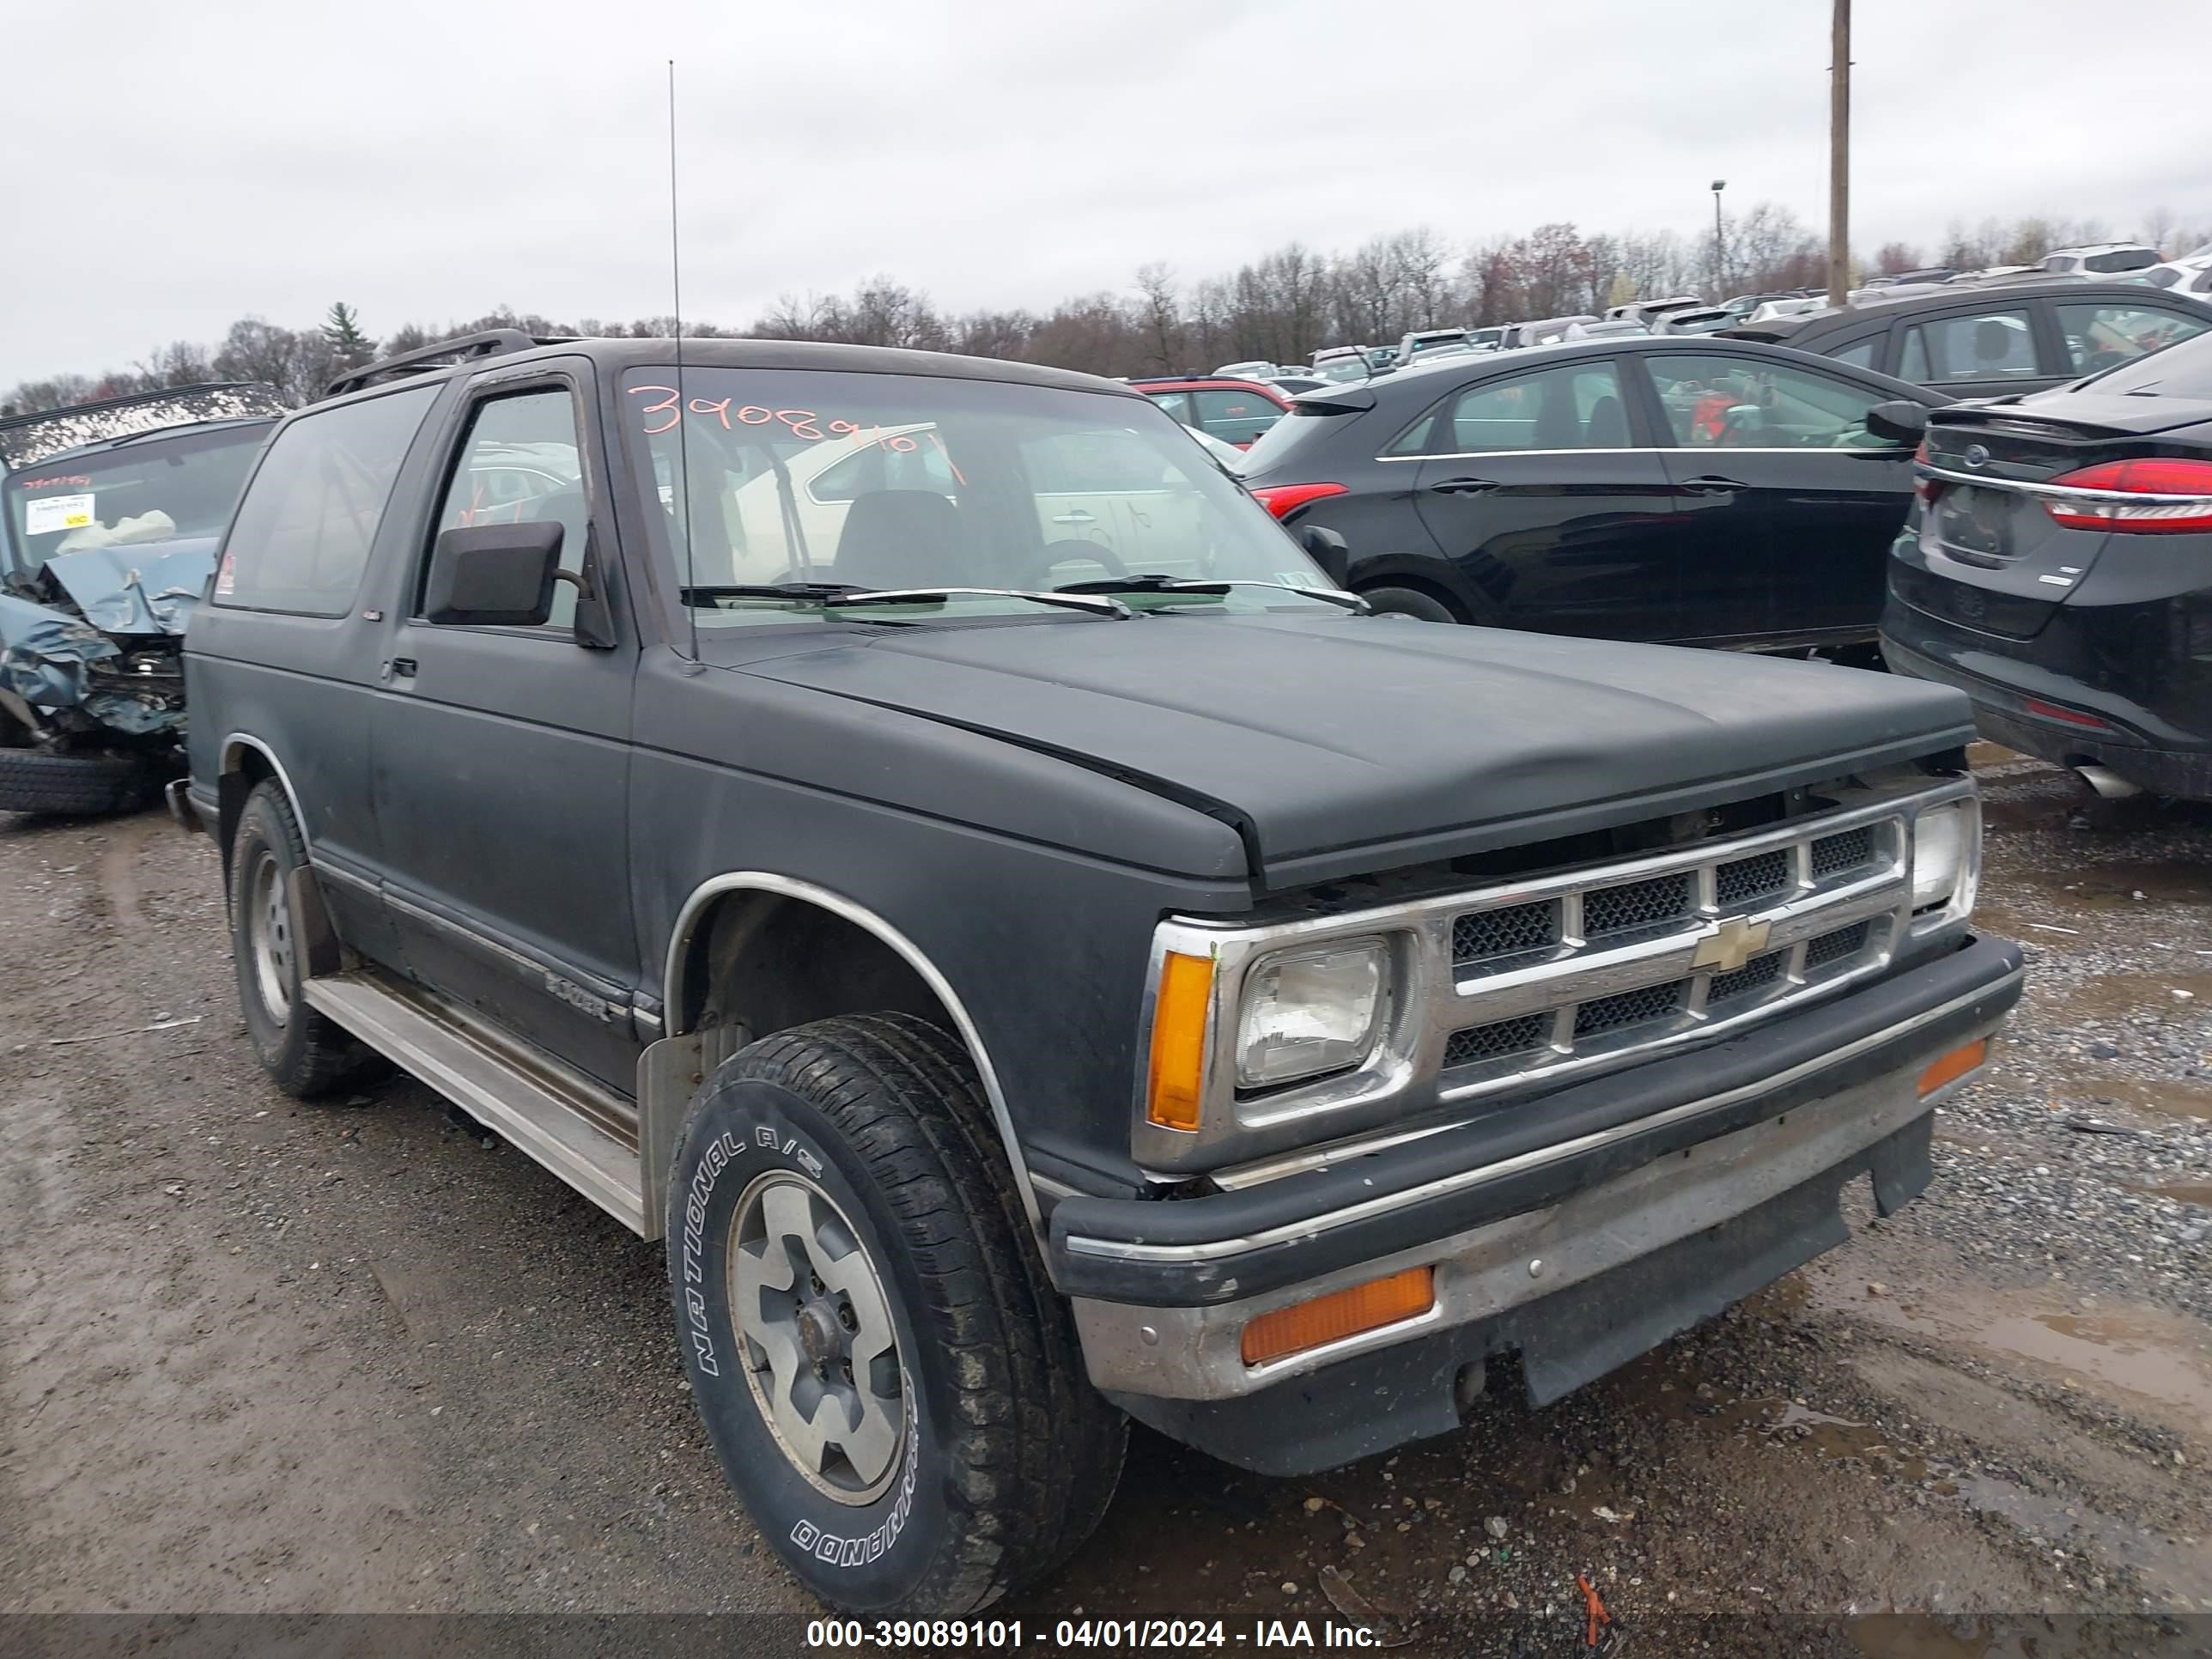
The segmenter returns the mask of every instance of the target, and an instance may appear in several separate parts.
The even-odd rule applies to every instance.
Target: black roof
[[[1128,396],[1140,396],[1123,383],[1093,375],[1024,362],[914,349],[816,342],[686,337],[680,345],[684,368],[751,368],[830,370],[997,381]],[[501,368],[580,355],[615,373],[635,368],[667,368],[676,361],[677,342],[670,337],[539,339],[513,330],[469,336],[371,363],[332,381],[326,397],[343,397],[398,380],[472,371],[495,357]]]
[[[1615,357],[1631,354],[1698,352],[1720,342],[1735,352],[1798,364],[1891,386],[1899,397],[1929,404],[1932,391],[1876,371],[1850,366],[1785,345],[1749,339],[1723,331],[1711,334],[1624,336],[1574,339],[1551,344],[1453,356],[1431,363],[1419,362],[1386,375],[1294,395],[1293,405],[1332,404],[1361,410],[1402,396],[1420,399],[1437,395],[1434,389],[1457,375],[1516,373],[1588,356]],[[1948,397],[1937,392],[1933,399],[1948,403]]]
[[[2123,301],[2163,297],[2212,314],[2212,307],[2191,296],[2139,283],[2087,283],[2063,276],[1988,285],[1948,285],[1936,292],[1869,300],[1839,310],[1827,310],[1798,317],[1779,318],[1717,331],[1716,337],[1788,343],[1802,337],[1818,337],[1866,320],[1887,320],[1900,316],[1954,308],[1982,308],[2002,304],[2014,295],[2022,299],[2055,295],[2066,302]]]

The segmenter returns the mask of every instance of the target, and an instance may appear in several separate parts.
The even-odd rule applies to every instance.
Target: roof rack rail
[[[474,360],[529,349],[537,346],[560,343],[576,337],[535,337],[518,329],[499,328],[455,337],[374,361],[332,380],[325,389],[325,398],[351,392],[386,380]]]

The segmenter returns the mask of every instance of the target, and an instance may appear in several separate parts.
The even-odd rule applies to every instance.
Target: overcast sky
[[[1044,304],[1078,290],[1127,288],[1139,264],[1159,258],[1191,280],[1296,238],[1324,251],[1425,222],[1455,244],[1567,218],[1589,231],[1710,226],[1710,179],[1725,176],[1732,205],[1772,198],[1825,226],[1828,0],[1583,0],[1553,8],[1440,0],[386,0],[362,8],[218,0],[0,0],[0,382],[127,363],[170,339],[210,340],[242,313],[302,326],[344,298],[372,332],[473,316],[503,303],[560,318],[627,319],[669,310],[664,60],[678,58],[687,313],[741,325],[785,292],[833,291],[890,271],[951,308]],[[2160,205],[2190,225],[2212,222],[2212,8],[2193,0],[2105,28],[2087,0],[1857,0],[1853,241],[1936,241],[1954,216],[2094,216],[2124,234]]]

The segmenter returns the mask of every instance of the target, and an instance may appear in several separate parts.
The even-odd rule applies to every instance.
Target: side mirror
[[[1345,588],[1348,583],[1349,550],[1346,539],[1335,531],[1321,526],[1301,526],[1297,533],[1300,544],[1337,588]]]
[[[1924,434],[1928,422],[1928,410],[1923,405],[1903,398],[1881,404],[1869,410],[1865,417],[1866,428],[1875,436],[1901,444],[1917,445]]]
[[[424,616],[430,623],[483,626],[538,626],[550,619],[564,532],[560,522],[546,521],[458,527],[441,533],[434,544],[424,596]]]

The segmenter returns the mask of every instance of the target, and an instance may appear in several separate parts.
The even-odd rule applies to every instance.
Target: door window
[[[2073,373],[2086,374],[2117,367],[2202,332],[2205,321],[2165,307],[2136,304],[2107,302],[2100,304],[2060,303],[2055,307]]]
[[[1790,448],[1885,448],[1895,446],[1869,433],[1865,422],[1868,411],[1887,398],[1853,382],[1800,366],[1720,354],[1665,353],[1644,357],[1678,443],[1686,447]]]
[[[558,522],[562,529],[559,568],[580,575],[586,552],[588,523],[574,400],[566,386],[500,398],[478,405],[443,498],[433,533],[472,526],[527,522]],[[577,589],[573,582],[558,582],[548,627],[572,629]]]
[[[1608,358],[1483,382],[1461,391],[1414,422],[1385,453],[1392,454],[1452,454],[1567,449],[1622,449],[1632,447],[1616,365]]]
[[[358,588],[390,491],[409,447],[439,388],[431,384],[295,418],[276,435],[238,508],[220,562],[213,597],[217,605],[325,617],[345,615]]]
[[[1214,437],[1240,447],[1250,444],[1280,418],[1282,409],[1257,392],[1216,389],[1196,391],[1193,395],[1197,426]]]
[[[1885,335],[1878,332],[1838,349],[1820,353],[1834,361],[1871,371],[1876,368],[1876,357]]]
[[[2000,308],[1932,319],[1907,327],[1899,376],[1922,385],[2037,378],[2044,373],[2037,361],[2028,313],[2024,308]]]
[[[1187,425],[1191,423],[1191,414],[1188,392],[1177,391],[1172,392],[1152,392],[1146,394],[1149,398],[1179,422]]]

